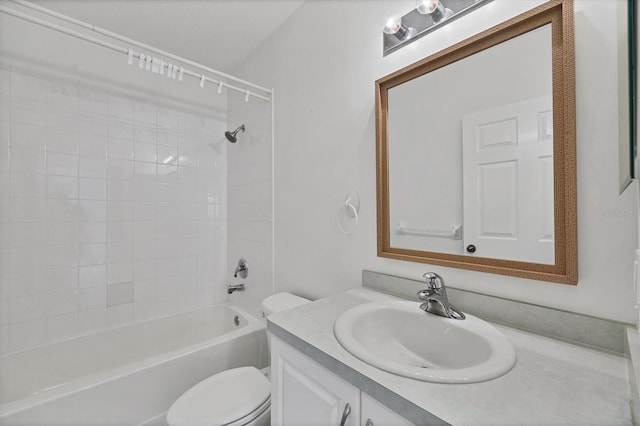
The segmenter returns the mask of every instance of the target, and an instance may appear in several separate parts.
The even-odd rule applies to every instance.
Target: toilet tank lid
[[[230,424],[246,416],[265,404],[270,398],[270,382],[261,372],[254,367],[240,367],[221,372],[210,377],[195,385],[174,402],[167,414],[167,425],[221,425]]]
[[[265,315],[270,315],[271,313],[278,312],[305,304],[310,302],[310,300],[285,292],[277,293],[264,299],[262,303],[262,309]]]

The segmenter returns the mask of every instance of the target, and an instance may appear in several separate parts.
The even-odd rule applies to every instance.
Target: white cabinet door
[[[272,426],[288,426],[317,425],[338,426],[345,415],[347,405],[350,411],[343,424],[351,426],[358,426],[360,417],[360,393],[359,389],[346,382],[312,360],[275,337],[271,334],[271,378],[272,382],[271,415]]]
[[[410,426],[413,424],[395,412],[388,408],[365,393],[361,393],[361,419],[360,426]]]
[[[550,97],[543,97],[469,114],[463,117],[463,170],[464,246],[474,245],[476,250],[465,253],[485,257],[553,264],[554,259],[553,144],[552,101]]]

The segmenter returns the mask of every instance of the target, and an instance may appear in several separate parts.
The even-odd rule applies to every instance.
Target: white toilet
[[[238,426],[242,425],[259,426],[268,426],[270,422],[270,382],[256,367],[239,367],[216,374],[200,382],[188,390],[173,403],[167,414],[167,422],[169,426],[213,425]],[[309,300],[287,293],[279,293],[268,297],[262,302],[262,310],[265,316],[310,302]]]

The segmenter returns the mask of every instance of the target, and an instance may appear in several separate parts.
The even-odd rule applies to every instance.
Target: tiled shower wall
[[[210,304],[223,298],[226,273],[226,147],[222,136],[226,126],[223,120],[207,117],[185,106],[170,105],[144,97],[47,75],[0,68],[0,354],[138,320],[161,316]]]

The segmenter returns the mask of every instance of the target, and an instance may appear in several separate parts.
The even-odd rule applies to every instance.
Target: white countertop
[[[350,374],[341,374],[345,379],[357,386],[362,384],[362,375],[378,384],[373,396],[382,401],[398,399],[398,405],[409,402],[453,425],[470,424],[498,424],[631,425],[630,399],[625,357],[575,345],[500,325],[496,325],[513,343],[516,348],[518,359],[515,367],[504,376],[486,382],[471,384],[443,384],[424,382],[391,374],[360,361],[344,349],[334,337],[333,323],[342,312],[356,305],[369,302],[401,299],[364,288],[356,288],[289,310],[271,315],[269,330],[280,337],[292,335],[300,349],[330,369],[346,366]],[[380,398],[380,389],[387,393]],[[314,357],[314,352],[324,356]],[[367,394],[367,388],[360,388]]]

